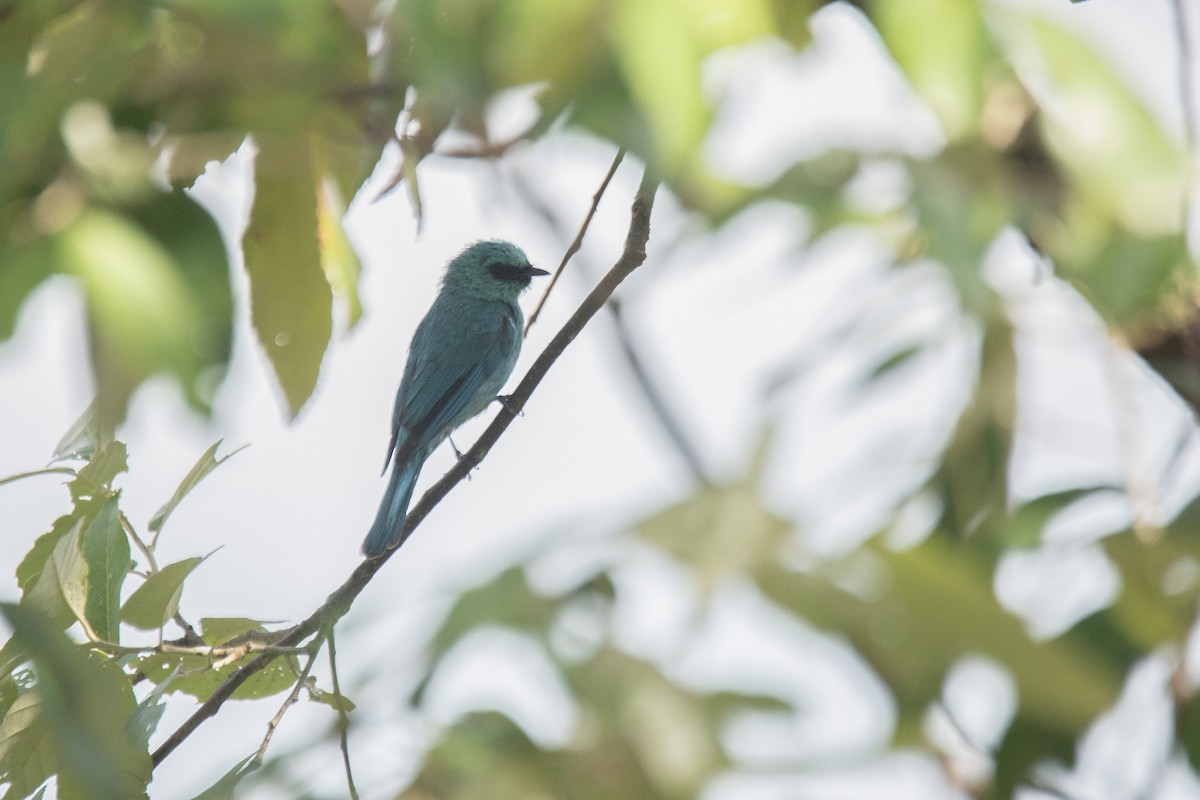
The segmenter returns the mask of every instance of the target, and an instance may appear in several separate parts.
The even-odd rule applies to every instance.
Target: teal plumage
[[[459,425],[487,408],[510,376],[519,354],[522,340],[523,317],[516,300],[535,276],[549,273],[532,267],[523,251],[506,241],[482,241],[469,246],[450,262],[436,300],[416,330],[394,406],[391,439],[387,462],[393,469],[375,520],[363,544],[364,556],[377,557],[401,544],[404,524],[417,476],[425,460]]]

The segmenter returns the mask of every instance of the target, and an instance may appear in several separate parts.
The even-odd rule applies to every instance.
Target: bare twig
[[[351,800],[359,800],[359,795],[356,789],[352,773],[348,744],[349,717],[344,705],[345,699],[341,692],[336,663],[336,649],[333,630],[331,627],[327,636],[328,654],[333,688],[337,701],[336,706],[339,718],[340,747],[342,754],[348,789]]]
[[[77,475],[76,470],[64,467],[51,467],[47,468],[31,471],[8,476],[0,480],[0,486],[27,478],[43,475],[58,474],[65,474],[73,476]]]
[[[299,695],[307,680],[320,649],[319,645],[312,647],[307,661],[295,684],[277,713],[268,724],[267,731],[253,760],[261,763],[272,738],[282,719],[291,706],[297,702]]]
[[[398,548],[450,491],[480,463],[515,418],[554,363],[596,313],[601,309],[625,278],[644,262],[650,229],[650,217],[659,181],[645,174],[634,199],[626,242],[621,256],[542,352],[480,438],[446,474],[428,490],[408,513]],[[278,646],[295,646],[319,631],[332,629],[333,624],[345,614],[363,589],[394,553],[395,548],[376,558],[364,560],[320,608],[277,640]],[[206,720],[214,715],[241,685],[278,656],[271,653],[263,653],[228,677],[194,713],[160,745],[153,755],[153,764],[158,765]]]
[[[1192,82],[1192,60],[1189,34],[1187,28],[1187,20],[1182,0],[1171,0],[1174,17],[1178,51],[1178,89],[1184,121],[1184,127],[1189,153],[1194,153],[1196,142],[1196,123]]]
[[[119,517],[122,527],[146,560],[151,574],[157,573],[159,569],[151,547],[147,546],[140,537],[128,519],[124,512],[119,512]]]
[[[624,317],[621,302],[613,298],[606,304],[612,315],[618,340],[630,368],[641,389],[646,400],[665,433],[699,484],[706,486],[711,484],[699,453],[658,387],[651,373],[645,366]]]
[[[94,640],[87,643],[87,647],[115,655],[145,655],[149,654],[172,655],[188,655],[205,657],[217,664],[226,665],[254,653],[269,653],[273,655],[286,655],[305,654],[309,652],[309,647],[277,646],[257,640],[247,640],[235,645],[207,646],[178,645],[168,641],[152,646],[126,646],[102,640]]]
[[[625,148],[621,147],[616,153],[612,162],[599,187],[592,197],[592,202],[574,239],[565,252],[558,266],[526,323],[524,333],[527,337],[529,331],[538,318],[543,307],[571,257],[580,250],[584,237],[596,212],[601,199],[625,155]]]

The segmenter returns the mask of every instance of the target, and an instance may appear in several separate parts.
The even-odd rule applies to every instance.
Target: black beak
[[[536,268],[531,265],[526,265],[523,271],[523,275],[528,278],[551,275],[548,271]]]

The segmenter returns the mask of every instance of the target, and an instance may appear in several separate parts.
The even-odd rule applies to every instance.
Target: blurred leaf
[[[1113,323],[1137,337],[1147,328],[1159,328],[1177,306],[1181,290],[1193,282],[1194,268],[1182,234],[1141,236],[1098,218],[1093,210],[1072,209],[1071,240],[1055,247],[1054,257],[1064,276],[1076,285],[1096,310]]]
[[[256,189],[250,223],[243,240],[250,285],[252,321],[260,341],[268,355],[287,400],[291,417],[296,416],[315,389],[320,366],[331,332],[331,288],[322,270],[318,226],[317,194],[319,186],[310,146],[301,137],[262,141],[256,161]]]
[[[534,797],[575,797],[579,796],[641,798],[662,797],[646,776],[627,741],[607,730],[602,738],[590,742],[587,750],[546,751],[536,746],[521,729],[505,716],[494,712],[476,712],[465,717],[449,730],[430,753],[420,773],[405,794],[413,800],[432,800],[436,798],[488,798],[492,800],[527,800]]]
[[[995,315],[989,322],[984,332],[980,356],[979,378],[971,401],[960,417],[934,481],[944,501],[945,517],[951,529],[961,537],[981,530],[990,531],[1004,518],[1008,497],[1008,466],[1016,404],[1015,389],[1016,365],[1011,326],[1004,318]]]
[[[914,344],[902,348],[894,352],[874,367],[867,377],[868,382],[877,381],[903,367],[925,351],[924,345]]]
[[[329,691],[322,690],[315,686],[310,686],[308,694],[311,701],[326,705],[336,710],[348,712],[354,711],[357,705],[344,695]]]
[[[154,654],[141,657],[135,663],[151,682],[160,684],[169,679],[178,668],[179,674],[170,681],[166,689],[168,693],[180,692],[194,697],[201,702],[209,698],[231,673],[258,655],[253,653],[218,669],[212,669],[209,661],[205,656],[171,654],[163,655]],[[256,699],[270,696],[291,689],[301,671],[293,655],[276,659],[241,685],[232,695],[232,699]]]
[[[120,616],[123,621],[143,630],[156,630],[162,628],[174,615],[178,609],[185,579],[205,559],[198,557],[192,557],[166,566],[150,576],[128,599],[120,610]]]
[[[115,643],[119,641],[121,588],[131,566],[129,540],[118,518],[117,503],[115,497],[104,504],[93,522],[84,531],[81,542],[82,554],[87,563],[87,583],[88,589],[86,612],[91,628],[100,639]]]
[[[756,481],[751,479],[728,488],[710,487],[675,506],[665,509],[639,525],[639,533],[643,538],[684,562],[696,572],[704,588],[709,589],[723,579],[755,571],[758,567],[774,563],[792,526],[767,511],[758,498]]]
[[[192,799],[195,800],[231,800],[236,795],[234,791],[243,778],[262,767],[255,753],[241,760],[213,785]]]
[[[986,655],[1009,669],[1016,682],[1021,705],[1018,714],[1072,739],[1117,698],[1124,675],[1136,654],[1081,628],[1048,642],[1033,641],[1022,622],[999,605],[992,592],[992,557],[989,547],[977,540],[934,534],[917,547],[900,552],[871,547],[879,575],[863,596],[846,593],[824,575],[786,572],[778,568],[763,573],[758,580],[765,594],[821,628],[845,635],[894,692],[903,717],[919,719],[940,693],[947,670],[961,657],[972,654]]]
[[[131,218],[170,252],[175,276],[187,293],[186,316],[176,321],[180,335],[186,338],[186,348],[167,367],[180,381],[185,397],[194,409],[207,413],[230,356],[233,324],[233,306],[229,264],[225,243],[213,217],[191,197],[190,192],[179,190],[156,195],[127,210]]]
[[[12,744],[5,738],[0,763],[14,751],[45,738],[58,757],[59,797],[122,800],[144,796],[151,770],[150,755],[134,747],[124,728],[136,705],[128,679],[112,660],[85,654],[44,617],[24,607],[8,604],[0,607],[18,639],[32,657],[37,677],[37,687],[29,692],[41,699],[25,704],[22,726],[13,725]],[[10,708],[3,728],[14,713]]]
[[[1046,17],[1017,15],[1011,19],[1017,25],[1012,42],[1021,48],[1033,43],[1055,88],[1055,102],[1045,104],[1047,141],[1089,199],[1088,205],[1103,209],[1102,216],[1116,220],[1133,233],[1148,237],[1181,230],[1183,201],[1188,184],[1187,156],[1176,138],[1168,134],[1139,95],[1133,91],[1111,63],[1081,38]]]
[[[61,769],[60,758],[43,720],[41,710],[42,701],[37,691],[27,691],[20,695],[6,713],[0,725],[0,776],[10,784],[3,800],[19,800],[28,796],[39,786]]]
[[[91,459],[99,446],[100,432],[96,421],[94,404],[90,404],[72,425],[60,440],[55,448],[52,461],[81,459],[86,460]]]
[[[912,181],[911,204],[920,224],[911,241],[897,254],[900,261],[911,261],[927,255],[946,267],[965,310],[987,321],[998,316],[996,294],[984,280],[981,268],[984,256],[1004,227],[1012,222],[1013,204],[1006,195],[1000,156],[973,139],[947,147],[933,159],[907,162]]]
[[[202,637],[207,645],[214,646],[223,645],[246,633],[253,631],[266,632],[263,622],[257,620],[242,618],[201,618]]]
[[[187,495],[191,491],[210,473],[219,466],[244,448],[239,448],[223,458],[216,458],[216,452],[223,440],[219,440],[210,446],[186,475],[170,499],[153,515],[148,524],[148,529],[153,532],[160,531],[168,518]]]
[[[561,600],[538,595],[531,590],[526,580],[523,568],[517,566],[506,570],[488,583],[465,592],[461,595],[430,644],[431,658],[436,661],[469,631],[477,627],[496,624],[544,636],[557,613]]]
[[[654,163],[666,174],[676,173],[697,148],[707,128],[710,112],[700,84],[700,62],[704,54],[684,17],[687,8],[668,0],[620,0],[616,5],[613,46],[622,71],[641,112],[650,123],[654,138]]]
[[[1018,710],[994,755],[994,770],[991,797],[1000,798],[1015,798],[1017,788],[1029,782],[1032,770],[1040,763],[1051,760],[1064,764],[1072,763],[1075,755],[1076,741],[1075,732],[1029,716]]]
[[[915,88],[928,102],[938,116],[949,139],[960,138],[977,125],[981,106],[985,69],[993,54],[978,4],[959,0],[909,0],[904,3],[876,3],[871,5],[872,17],[886,45]]]
[[[357,288],[361,267],[359,260],[348,239],[342,225],[342,220],[346,211],[345,204],[334,184],[327,178],[321,182],[318,198],[318,236],[322,268],[333,293],[346,307],[346,331],[353,329],[361,317],[362,309]]]
[[[1032,547],[1040,543],[1045,526],[1056,515],[1084,499],[1100,494],[1123,491],[1122,487],[1106,486],[1095,486],[1069,489],[1040,496],[1014,509],[1002,522],[999,529],[999,535],[1010,548]]]
[[[203,315],[184,277],[176,255],[127,214],[90,208],[86,210],[59,236],[58,255],[65,270],[81,279],[87,295],[90,343],[97,385],[96,412],[100,430],[106,434],[123,419],[129,396],[144,379],[161,371],[171,371],[186,379],[197,371],[197,358],[192,344]],[[154,200],[166,203],[168,194]]]

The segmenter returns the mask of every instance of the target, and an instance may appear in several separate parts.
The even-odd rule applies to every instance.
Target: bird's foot
[[[515,407],[511,395],[498,395],[494,400],[499,403],[515,416],[519,416],[523,417],[524,413],[523,409]]]
[[[453,441],[452,437],[448,436],[447,439],[457,459],[461,461],[464,457],[464,455],[459,449]],[[471,481],[471,472],[474,470],[469,470],[466,476],[467,480]]]

